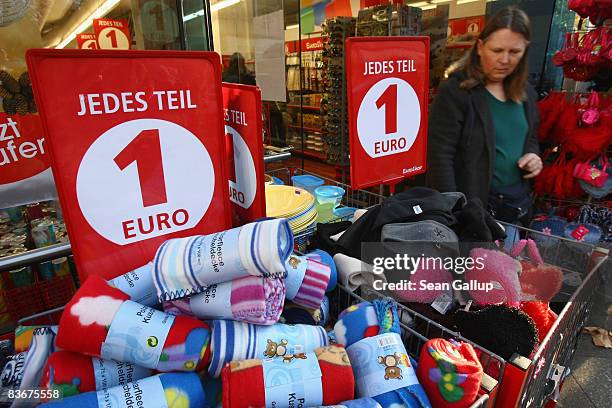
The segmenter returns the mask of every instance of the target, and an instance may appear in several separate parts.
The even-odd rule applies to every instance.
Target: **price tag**
[[[161,51],[142,53],[72,50],[33,50],[27,56],[46,133],[49,137],[53,171],[57,186],[79,273],[82,281],[91,273],[110,279],[150,262],[160,245],[167,239],[215,232],[229,228],[231,223],[223,156],[225,152],[219,60],[216,54],[204,52],[192,53]],[[118,71],[135,74],[117,75]]]
[[[229,198],[232,204],[233,223],[235,227],[254,221],[265,216],[265,194],[261,109],[261,93],[258,87],[227,83],[223,83],[223,96],[226,139],[226,149],[229,179]]]
[[[406,177],[424,173],[426,169],[427,101],[429,82],[429,37],[379,37],[375,38],[351,38],[347,40],[348,89],[350,150],[351,156],[351,187],[359,189],[383,183],[395,183]]]
[[[97,39],[95,34],[87,33],[81,33],[76,35],[77,43],[79,49],[98,49]]]
[[[94,31],[97,42],[100,49],[117,50],[129,50],[131,45],[131,36],[127,20],[98,19],[94,19],[93,22]]]

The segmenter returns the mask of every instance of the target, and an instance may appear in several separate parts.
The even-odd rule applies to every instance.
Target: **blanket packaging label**
[[[102,390],[97,392],[98,408],[105,408],[156,407],[163,408],[167,408],[165,393],[162,383],[158,376],[151,377]]]
[[[300,354],[306,351],[310,351],[328,344],[328,339],[324,329],[319,326],[293,325],[280,324],[271,326],[261,326],[257,327],[257,350],[260,350],[260,354],[250,357],[263,359]],[[315,336],[313,329],[317,331]]]
[[[221,284],[216,284],[209,287],[201,294],[194,296],[190,299],[190,306],[193,314],[199,318],[213,318],[215,319],[232,318],[231,303],[231,299],[232,287],[231,283],[225,283]]]
[[[102,358],[120,361],[128,361],[144,367],[156,368],[170,329],[174,321],[174,316],[159,311],[127,300],[120,307],[109,329],[106,339],[102,346],[101,353]]]
[[[96,390],[100,390],[113,387],[119,385],[123,385],[127,383],[147,377],[150,375],[150,370],[133,364],[131,363],[119,362],[112,360],[105,360],[96,358],[92,358],[92,363],[94,371],[94,375],[96,384]]]
[[[265,385],[265,400],[268,407],[280,407],[292,408],[320,406],[323,401],[323,396],[321,380],[322,375],[316,355],[311,352],[284,356],[282,359],[266,359],[262,361]]]
[[[354,371],[359,397],[373,397],[402,388],[418,384],[418,380],[400,336],[395,333],[387,333],[363,339],[352,345],[346,349]]]
[[[203,286],[209,286],[214,283],[230,281],[245,276],[244,269],[240,256],[235,256],[239,250],[239,238],[240,228],[235,228],[230,230],[204,236],[198,237],[194,243],[190,250],[190,257],[191,265],[197,280],[204,284]]]
[[[152,272],[153,264],[150,263],[141,267],[117,277],[109,281],[111,285],[119,289],[130,296],[130,299],[135,302],[140,304],[153,307],[159,303],[157,297],[153,280]]]
[[[287,272],[287,277],[285,281],[286,287],[286,298],[290,300],[294,299],[300,288],[304,279],[307,267],[307,258],[295,255],[291,255],[284,264]]]

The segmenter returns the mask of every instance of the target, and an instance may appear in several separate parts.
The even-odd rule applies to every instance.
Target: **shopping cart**
[[[608,251],[595,246],[554,236],[539,236],[544,234],[525,228],[515,226],[515,235],[507,238],[513,240],[523,238],[548,239],[548,246],[541,248],[541,256],[546,263],[560,267],[564,275],[564,284],[560,293],[554,300],[563,304],[556,321],[550,331],[537,350],[531,357],[516,355],[507,360],[423,315],[399,303],[398,308],[402,330],[402,336],[408,352],[416,359],[425,341],[433,337],[459,340],[471,343],[479,353],[485,374],[481,391],[482,395],[474,405],[480,407],[553,407],[558,397],[563,380],[569,373],[569,365],[576,349],[579,336],[585,324],[593,303],[593,296],[602,278],[601,267],[607,259]],[[360,287],[360,296],[341,288],[333,295],[331,316],[337,316],[340,311],[354,303],[364,300],[380,299],[389,295],[367,287]]]

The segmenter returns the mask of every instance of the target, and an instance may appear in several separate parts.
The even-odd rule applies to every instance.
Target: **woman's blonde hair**
[[[484,42],[496,31],[506,28],[515,33],[522,35],[529,45],[531,35],[531,31],[529,18],[525,12],[519,8],[514,6],[510,6],[502,9],[487,22],[478,39]],[[470,51],[461,60],[454,64],[447,70],[447,74],[456,70],[463,70],[467,77],[460,85],[462,89],[470,89],[480,84],[484,85],[486,79],[480,63],[480,57],[478,54],[478,41],[476,41]],[[528,76],[528,46],[521,60],[513,72],[503,80],[503,85],[506,96],[516,102],[520,102],[526,98],[525,88]]]

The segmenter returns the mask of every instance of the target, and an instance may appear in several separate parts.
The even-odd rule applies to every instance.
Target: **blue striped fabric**
[[[211,285],[221,283],[248,276],[260,276],[274,278],[281,278],[286,276],[285,262],[293,250],[293,234],[286,219],[270,219],[252,223],[233,229],[213,234],[167,240],[157,251],[153,264],[153,278],[157,294],[161,301],[178,299],[202,292]]]
[[[328,338],[323,327],[298,324],[294,325],[277,324],[270,326],[260,326],[247,323],[224,320],[214,320],[212,324],[211,360],[208,373],[213,377],[218,377],[224,365],[232,361],[238,361],[250,359],[262,359],[271,358],[270,351],[274,357],[281,357],[289,354],[314,351],[314,349],[328,345]]]

